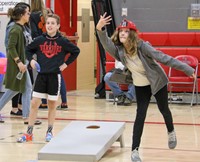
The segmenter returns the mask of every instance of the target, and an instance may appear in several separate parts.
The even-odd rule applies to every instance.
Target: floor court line
[[[108,122],[121,122],[130,123],[134,123],[134,121],[118,120],[93,120],[85,119],[69,118],[56,118],[56,120],[65,121],[74,121],[78,120],[83,121],[100,121],[105,122],[103,121]],[[189,126],[200,126],[200,123],[182,123],[174,122],[174,125],[178,125]],[[145,122],[145,124],[156,125],[165,125],[165,123],[163,122]],[[4,118],[2,119],[7,118],[12,118],[16,119],[14,118],[18,119],[20,117],[8,116],[1,116]],[[47,118],[45,117],[39,117],[36,119],[40,119],[47,120]],[[4,124],[3,122],[2,124]]]

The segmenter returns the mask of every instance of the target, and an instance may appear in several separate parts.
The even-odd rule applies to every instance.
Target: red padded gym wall
[[[74,36],[77,31],[77,0],[54,0],[54,11],[56,14],[60,16],[61,22],[61,26],[60,31],[65,33],[68,36]],[[77,63],[76,61],[71,64],[62,72],[65,82],[66,82],[67,90],[76,90],[77,86],[76,84],[77,82]],[[52,6],[52,0],[46,0],[46,6],[48,7]]]

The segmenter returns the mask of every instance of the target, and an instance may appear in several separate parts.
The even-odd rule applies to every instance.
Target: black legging
[[[23,103],[21,101],[21,95],[23,94],[19,93],[13,97],[12,100],[12,108],[18,108],[18,104],[19,104]]]
[[[145,86],[141,87],[135,86],[136,98],[137,106],[137,110],[135,122],[133,127],[132,146],[132,150],[139,148],[143,131],[144,123],[146,116],[147,111],[150,101],[152,95],[150,86]],[[167,85],[166,85],[155,94],[154,96],[156,99],[158,107],[160,111],[164,118],[165,122],[168,132],[170,132],[174,130],[172,115],[168,105],[168,96]]]

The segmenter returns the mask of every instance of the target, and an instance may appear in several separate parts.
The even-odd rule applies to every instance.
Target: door
[[[51,8],[56,14],[60,16],[61,22],[61,26],[60,31],[64,33],[68,36],[71,38],[69,39],[75,43],[77,42],[74,41],[77,37],[76,35],[77,29],[77,0],[46,0],[46,6]],[[76,84],[77,76],[77,62],[75,61],[66,68],[62,73],[67,87],[67,90],[76,90],[77,86]],[[73,36],[76,36],[74,39],[73,40]],[[66,58],[67,60],[67,57]]]

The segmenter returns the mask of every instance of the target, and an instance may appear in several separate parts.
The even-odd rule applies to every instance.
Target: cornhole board
[[[125,126],[125,122],[107,122],[85,121],[72,121],[58,134],[38,152],[38,160],[45,160],[68,161],[77,161],[94,162],[98,161],[111,146],[116,141],[120,142],[120,147],[124,147],[123,137],[122,137]]]

